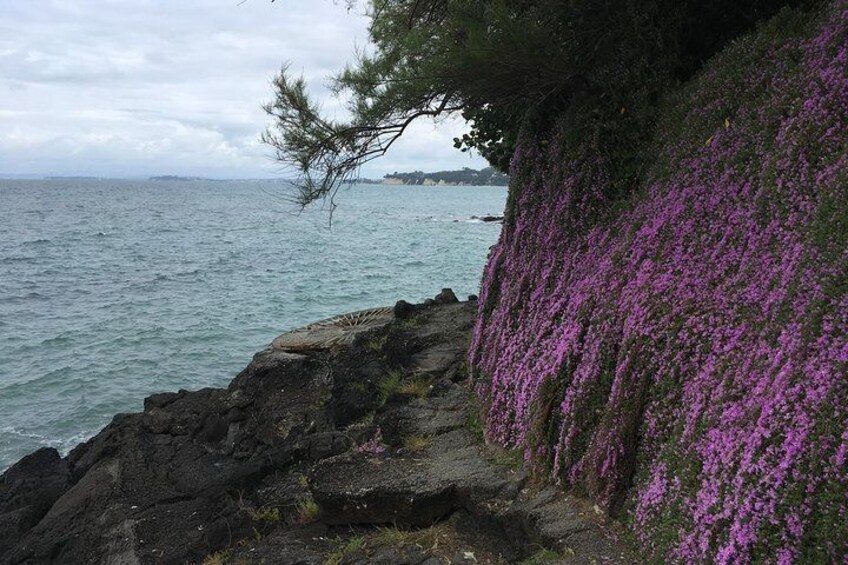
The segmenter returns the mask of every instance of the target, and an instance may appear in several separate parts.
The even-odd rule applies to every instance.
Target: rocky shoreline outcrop
[[[0,476],[0,564],[85,563],[131,564],[322,563],[510,563],[514,562],[633,563],[616,527],[597,508],[534,479],[522,467],[522,457],[485,445],[464,363],[477,303],[459,302],[448,289],[423,305],[399,304],[381,313],[385,320],[358,326],[326,347],[314,343],[309,347],[272,346],[260,352],[227,388],[157,394],[145,399],[143,413],[117,415],[103,431],[62,458],[54,449],[41,449],[24,458]]]

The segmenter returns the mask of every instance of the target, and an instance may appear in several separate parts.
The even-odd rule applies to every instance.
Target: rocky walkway
[[[428,305],[412,306],[401,302],[382,324],[373,324],[343,344],[297,352],[273,346],[258,354],[228,388],[161,394],[147,398],[142,414],[119,415],[100,434],[62,458],[53,450],[43,449],[21,460],[0,478],[0,563],[91,563],[128,564],[379,563],[392,564],[507,563],[636,563],[616,530],[597,507],[530,478],[515,455],[484,444],[464,363],[476,304],[455,302],[452,293],[444,292]]]

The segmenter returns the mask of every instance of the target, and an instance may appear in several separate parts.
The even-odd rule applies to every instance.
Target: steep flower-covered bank
[[[840,0],[815,17],[785,12],[751,37],[735,43],[713,60],[664,115],[644,190],[611,215],[605,188],[612,163],[586,148],[564,150],[567,131],[525,140],[514,155],[511,201],[500,242],[493,251],[485,274],[470,361],[487,409],[488,436],[501,444],[523,448],[529,460],[546,467],[566,486],[585,489],[613,511],[626,516],[644,549],[655,559],[682,562],[827,562],[848,559],[848,2]]]

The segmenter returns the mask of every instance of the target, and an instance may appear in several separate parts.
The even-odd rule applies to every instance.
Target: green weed
[[[228,550],[222,550],[209,555],[202,561],[201,565],[226,565],[230,562],[231,552]]]
[[[401,385],[402,377],[401,371],[397,369],[392,369],[387,372],[379,384],[379,391],[380,405],[383,405],[391,395],[398,391]]]
[[[340,545],[337,549],[327,556],[325,561],[325,565],[337,565],[342,562],[343,559],[350,554],[360,550],[364,547],[365,541],[363,537],[359,536],[348,540],[342,544],[342,540],[338,540]]]
[[[402,394],[406,394],[421,398],[427,396],[432,388],[433,378],[423,375],[417,375],[402,383],[398,388],[398,392]]]
[[[316,520],[320,512],[320,508],[309,493],[297,503],[296,510],[296,522],[300,524],[305,524],[310,523]]]
[[[408,436],[403,439],[403,445],[406,450],[413,453],[421,451],[428,448],[432,445],[432,438],[428,436],[412,435],[413,436]]]
[[[542,548],[527,558],[519,562],[519,565],[541,565],[561,560],[565,558],[574,556],[574,551],[568,548],[562,552],[557,552],[546,548]]]

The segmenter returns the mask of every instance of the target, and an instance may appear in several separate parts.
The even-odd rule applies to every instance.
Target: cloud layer
[[[219,177],[263,177],[285,175],[257,139],[267,120],[259,106],[271,97],[270,80],[284,61],[291,61],[295,70],[302,71],[311,88],[331,111],[340,105],[323,87],[324,80],[351,60],[356,46],[366,44],[366,18],[331,1],[259,0],[226,0],[222,1],[106,0],[96,3],[68,0],[0,0],[0,174],[127,176],[174,174]],[[387,157],[364,169],[363,174],[375,177],[394,170],[450,168],[485,164],[453,149],[450,141],[463,127],[457,120],[436,127],[428,123],[417,124]]]

